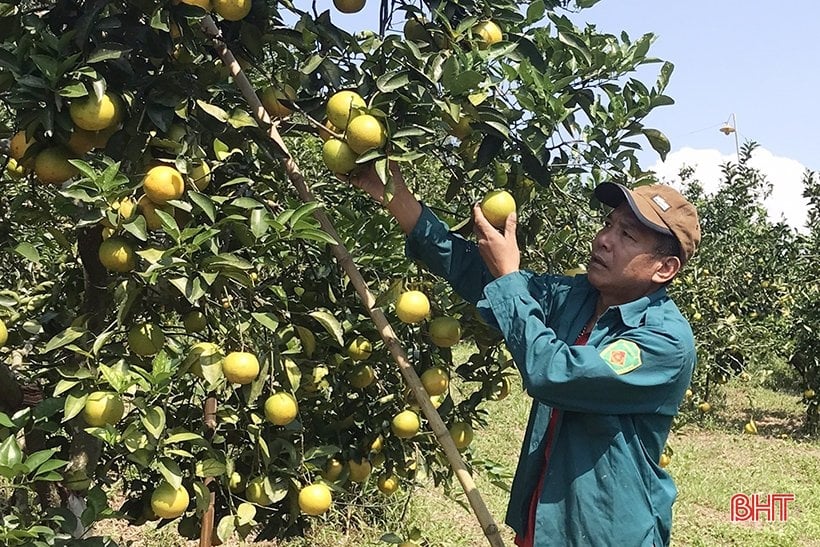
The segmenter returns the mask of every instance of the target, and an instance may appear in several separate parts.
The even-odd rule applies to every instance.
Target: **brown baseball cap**
[[[701,239],[700,225],[695,207],[676,190],[670,186],[662,184],[652,184],[630,189],[620,184],[609,182],[598,184],[594,191],[595,197],[602,203],[615,208],[625,201],[636,216],[644,225],[661,233],[675,236],[680,246],[682,263],[686,263],[694,254]]]

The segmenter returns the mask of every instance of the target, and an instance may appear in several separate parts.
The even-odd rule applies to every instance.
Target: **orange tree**
[[[810,206],[807,218],[808,232],[800,240],[802,252],[800,261],[794,264],[795,312],[790,331],[791,339],[788,356],[790,362],[800,376],[803,401],[806,406],[806,428],[808,433],[816,436],[820,431],[820,406],[817,393],[820,392],[820,344],[817,333],[820,328],[820,281],[816,267],[820,242],[820,179],[816,172],[807,172],[804,177],[804,195],[809,201]]]
[[[426,319],[396,328],[420,373],[435,367],[463,380],[461,392],[448,383],[434,402],[470,461],[468,426],[480,426],[508,388],[509,356],[467,305],[402,257],[402,239],[384,215],[320,164],[374,163],[384,177],[388,153],[454,229],[464,229],[471,203],[493,187],[505,187],[519,202],[521,237],[529,263],[558,269],[577,266],[589,227],[576,213],[587,204],[591,186],[604,177],[633,183],[645,177],[633,152],[648,142],[663,157],[670,147],[662,133],[641,123],[648,112],[673,101],[663,93],[673,67],[648,56],[652,35],[632,40],[573,25],[571,14],[595,1],[383,3],[377,32],[350,33],[336,24],[337,11],[306,11],[289,3],[128,0],[53,3],[28,1],[0,5],[0,117],[5,137],[2,205],[2,362],[0,366],[0,473],[4,478],[2,539],[7,545],[66,542],[69,535],[109,516],[177,523],[181,534],[195,538],[212,499],[219,540],[234,535],[273,539],[302,529],[337,499],[350,504],[374,484],[410,488],[419,469],[446,485],[451,474],[432,436],[413,427],[417,411],[356,295],[326,249],[331,241],[310,214],[324,203],[385,307],[408,288],[422,291],[431,301],[430,317],[452,316],[479,351],[456,370],[452,361],[452,334],[428,336]],[[300,203],[289,188],[278,151],[253,117],[200,25],[212,16],[292,149],[321,203]],[[638,67],[659,62],[658,80],[650,87],[632,76]],[[334,127],[325,125],[327,99],[343,89],[359,95],[327,110]],[[126,503],[111,509],[106,498],[114,488],[123,492]]]
[[[801,265],[807,265],[805,248],[798,233],[784,223],[768,220],[764,203],[771,190],[771,185],[764,175],[749,163],[757,143],[749,142],[742,147],[739,163],[728,163],[723,166],[722,179],[717,190],[709,194],[705,193],[700,181],[693,180],[689,168],[682,173],[688,197],[698,206],[703,232],[703,240],[696,256],[672,285],[671,292],[692,326],[698,348],[698,362],[692,387],[693,394],[684,404],[697,415],[702,403],[709,402],[711,408],[720,398],[720,386],[734,376],[747,381],[757,374],[758,381],[773,371],[777,362],[786,363],[794,340],[794,322],[802,284],[799,280]],[[781,378],[781,385],[789,384]]]

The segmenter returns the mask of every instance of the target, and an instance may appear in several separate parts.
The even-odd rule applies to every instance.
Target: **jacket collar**
[[[666,286],[660,288],[656,291],[638,299],[615,307],[620,313],[622,322],[627,326],[632,327],[637,327],[641,325],[648,310],[651,305],[661,299],[666,298],[667,294]]]

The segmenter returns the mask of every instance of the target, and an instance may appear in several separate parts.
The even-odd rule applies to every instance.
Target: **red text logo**
[[[732,495],[730,505],[730,518],[732,522],[745,521],[757,522],[762,518],[769,522],[778,521],[786,521],[788,517],[788,504],[795,499],[794,494],[788,493],[766,494],[754,494],[750,495],[739,493]]]

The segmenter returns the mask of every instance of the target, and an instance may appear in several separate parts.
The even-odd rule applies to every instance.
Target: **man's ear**
[[[659,284],[665,284],[672,280],[680,270],[682,266],[680,259],[675,256],[667,256],[660,259],[658,267],[653,275],[652,281]]]

